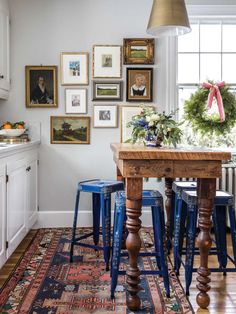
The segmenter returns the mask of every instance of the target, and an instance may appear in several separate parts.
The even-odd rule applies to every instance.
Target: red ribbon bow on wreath
[[[214,85],[211,84],[207,82],[205,82],[201,85],[205,88],[210,89],[209,95],[208,96],[208,100],[207,102],[208,108],[211,108],[214,97],[216,98],[218,108],[220,117],[220,121],[223,122],[225,121],[225,115],[222,98],[220,92],[219,87],[224,86],[225,84],[225,82],[219,82]]]

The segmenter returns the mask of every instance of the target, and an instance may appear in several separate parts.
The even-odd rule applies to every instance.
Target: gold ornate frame
[[[50,119],[50,134],[51,144],[90,144],[90,117],[80,116],[51,116]],[[69,119],[76,120],[87,120],[87,126],[86,141],[78,141],[80,140],[71,141],[55,140],[53,137],[53,124],[55,119],[64,119],[65,121]]]
[[[57,108],[58,106],[58,89],[57,66],[25,66],[25,89],[26,107],[29,108]],[[37,70],[41,72],[42,74],[42,71],[53,71],[53,103],[51,104],[45,103],[47,104],[33,104],[31,103],[30,86],[30,71],[37,71]]]
[[[124,64],[154,64],[154,58],[155,44],[155,40],[151,38],[138,38],[140,39],[135,38],[131,39],[132,38],[127,38],[123,39],[123,46]],[[137,57],[132,57],[131,54],[131,47],[135,47],[136,46],[142,46],[146,48],[147,50],[147,55],[145,58]]]

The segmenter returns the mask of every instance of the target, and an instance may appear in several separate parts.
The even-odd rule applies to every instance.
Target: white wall
[[[91,129],[91,145],[50,145],[50,115],[65,115],[64,88],[59,84],[59,109],[25,109],[25,84],[24,69],[25,65],[59,65],[61,51],[88,51],[90,55],[90,83],[88,87],[88,115],[92,117],[91,86],[91,53],[93,44],[122,44],[122,39],[126,37],[148,37],[145,32],[152,4],[152,0],[58,0],[10,0],[11,24],[11,76],[12,82],[10,98],[7,102],[0,100],[0,120],[13,120],[40,121],[42,126],[42,142],[40,152],[40,166],[39,203],[40,211],[62,211],[73,210],[76,184],[79,180],[94,178],[115,179],[115,165],[112,159],[112,154],[109,146],[111,142],[119,142],[120,136],[120,129]],[[156,63],[154,67],[154,102],[160,110],[170,106],[167,93],[168,76],[165,70],[165,40],[159,40],[157,44]],[[201,2],[192,0],[186,2],[190,4],[197,4]],[[207,4],[217,4],[213,1],[201,1]],[[227,4],[236,4],[236,1],[227,1]],[[125,67],[123,67],[123,78],[125,82]],[[89,207],[83,200],[83,208]]]
[[[40,152],[40,166],[39,203],[40,211],[48,211],[52,210],[59,211],[73,210],[76,184],[79,180],[98,178],[115,179],[115,165],[112,159],[112,154],[109,146],[111,142],[120,142],[120,129],[97,129],[91,128],[91,145],[50,145],[50,115],[65,115],[64,88],[59,84],[59,109],[25,109],[25,84],[24,69],[25,65],[60,65],[60,51],[88,51],[90,55],[90,82],[88,88],[88,115],[92,117],[91,86],[91,53],[93,44],[122,44],[123,37],[146,37],[145,31],[152,1],[134,0],[101,0],[97,1],[91,0],[72,0],[68,1],[60,0],[20,0],[10,0],[11,22],[11,69],[12,89],[9,101],[1,101],[0,114],[0,120],[13,120],[40,121],[42,126],[42,142]],[[155,69],[155,86],[157,83],[157,69]],[[157,87],[154,91],[155,103],[157,98]],[[125,69],[123,69],[123,79],[125,76]]]

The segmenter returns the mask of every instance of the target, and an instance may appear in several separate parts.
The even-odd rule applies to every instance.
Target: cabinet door
[[[38,187],[38,165],[37,158],[36,158],[27,163],[26,172],[27,172],[26,189],[26,198],[27,206],[26,217],[27,231],[32,228],[36,221],[37,221],[38,211],[38,195],[37,191]]]
[[[5,237],[6,231],[6,166],[4,165],[0,165],[0,269],[6,260],[6,235]]]
[[[10,87],[10,80],[9,61],[9,14],[7,10],[3,8],[1,9],[0,7],[0,98],[8,98],[8,94]]]
[[[19,159],[21,160],[14,161],[7,163],[7,173],[8,177],[7,190],[7,236],[8,246],[7,257],[9,257],[13,252],[22,240],[26,234],[25,218],[26,200],[26,180],[25,159]]]

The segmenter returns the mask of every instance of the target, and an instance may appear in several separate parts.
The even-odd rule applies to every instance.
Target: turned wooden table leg
[[[207,292],[210,290],[210,271],[208,268],[208,257],[212,242],[210,231],[212,224],[212,220],[211,220],[213,208],[216,189],[216,179],[198,179],[198,196],[199,216],[199,220],[198,224],[200,229],[200,232],[197,239],[197,244],[199,248],[200,252],[200,266],[198,269],[198,275],[197,280],[198,282],[197,287],[200,292],[197,296],[196,300],[200,308],[206,309],[210,302],[210,298]]]
[[[126,240],[126,247],[128,251],[129,255],[129,265],[127,269],[126,275],[127,289],[128,293],[126,303],[128,308],[133,311],[140,309],[140,299],[138,293],[141,289],[139,285],[140,283],[140,272],[137,263],[137,258],[140,250],[141,244],[141,240],[139,235],[139,231],[141,227],[141,220],[138,218],[141,216],[142,194],[142,190],[143,178],[126,178],[126,211],[127,217],[126,226],[129,232],[128,236]]]
[[[170,237],[170,228],[171,220],[170,222],[171,217],[172,203],[172,184],[174,180],[171,178],[165,178],[165,194],[167,198],[166,199],[165,203],[166,219],[166,243],[168,251],[170,249],[170,245],[169,241]]]

